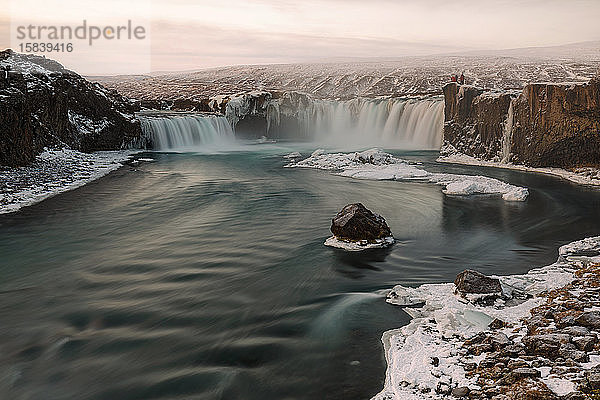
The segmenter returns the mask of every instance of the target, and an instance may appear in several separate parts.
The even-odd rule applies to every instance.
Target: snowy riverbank
[[[387,302],[401,306],[413,319],[407,326],[384,333],[383,339],[388,367],[384,389],[373,399],[378,400],[408,400],[444,398],[451,393],[477,398],[505,394],[511,399],[525,397],[511,397],[515,389],[545,391],[548,395],[540,398],[556,398],[578,390],[585,392],[592,385],[587,378],[600,361],[600,352],[597,345],[600,325],[588,320],[598,317],[595,305],[600,298],[600,290],[597,284],[600,274],[597,267],[600,263],[600,236],[570,243],[560,248],[558,260],[554,264],[532,270],[523,275],[499,276],[503,293],[491,306],[482,305],[474,299],[468,300],[455,293],[455,284],[429,284],[414,288],[395,286],[388,295]],[[558,341],[553,355],[540,351],[553,340]],[[547,307],[542,321],[532,310]],[[583,315],[588,323],[577,321]],[[515,386],[510,383],[521,382]]]
[[[454,150],[449,152],[445,155],[440,156],[437,160],[438,162],[489,167],[501,168],[515,170],[538,173],[555,176],[562,178],[581,185],[587,185],[600,186],[600,170],[592,168],[579,168],[573,171],[557,168],[538,168],[515,164],[506,163],[495,161],[490,161],[482,160],[466,155],[459,153]]]
[[[99,178],[117,169],[136,152],[132,151],[110,151],[90,153],[84,153],[73,150],[63,149],[61,150],[47,150],[37,156],[34,162],[29,166],[0,170],[0,214],[16,211],[23,207],[37,203],[47,198],[66,191],[74,189]]]

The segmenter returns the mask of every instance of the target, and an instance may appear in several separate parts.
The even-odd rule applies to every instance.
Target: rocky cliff
[[[580,167],[600,167],[600,80],[596,78],[585,84],[528,84],[522,91],[486,92],[474,87],[452,83],[444,86],[445,107],[444,142],[442,153],[455,151],[484,160],[520,164],[535,167],[557,167],[569,169]]]
[[[138,141],[141,136],[141,127],[133,113],[139,110],[139,105],[96,83],[92,83],[54,61],[41,57],[20,54],[8,50],[0,52],[0,165],[10,166],[27,165],[47,146],[64,146],[84,152],[103,150],[113,150],[125,148]]]

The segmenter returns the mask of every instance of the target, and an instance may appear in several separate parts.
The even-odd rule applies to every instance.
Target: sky
[[[123,24],[129,20],[143,27],[147,35],[143,41],[98,41],[91,46],[83,40],[71,54],[47,54],[82,74],[124,73],[187,70],[227,65],[323,61],[356,58],[417,56],[453,52],[559,45],[600,39],[597,21],[600,11],[600,0],[474,0],[361,0],[230,0],[226,1],[182,0],[102,0],[0,0],[9,3],[0,9],[0,48],[17,47],[21,42],[15,37],[17,27],[32,24],[39,26],[68,24],[74,27],[83,20],[101,27]]]

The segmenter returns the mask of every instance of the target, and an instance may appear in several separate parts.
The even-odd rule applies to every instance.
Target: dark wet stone
[[[586,353],[577,349],[575,345],[570,343],[565,343],[567,344],[562,344],[560,348],[559,347],[559,352],[560,356],[566,359],[571,359],[578,362],[588,362],[588,357]]]
[[[579,325],[593,329],[597,329],[600,328],[600,311],[591,311],[589,312],[584,312],[575,319],[575,324]]]
[[[549,333],[551,334],[534,335],[532,336],[526,336],[522,341],[525,346],[528,353],[530,354],[541,355],[553,359],[559,355],[558,351],[562,345],[570,342],[571,336],[566,334]]]
[[[391,231],[384,218],[379,215],[372,212],[360,203],[347,204],[332,220],[331,231],[337,238],[355,241],[365,240],[369,242],[373,242],[377,239],[388,237],[392,235]]]
[[[559,332],[561,333],[568,334],[572,336],[585,336],[589,334],[590,333],[589,329],[581,326],[570,326],[565,328],[564,328]]]
[[[592,350],[594,345],[597,341],[596,337],[594,336],[585,336],[581,337],[576,337],[572,339],[573,344],[574,343],[578,350],[588,352]]]
[[[465,397],[469,394],[470,390],[468,387],[456,387],[458,388],[454,388],[451,393],[453,397]]]
[[[523,352],[525,348],[522,344],[518,343],[514,344],[511,344],[506,346],[501,350],[501,354],[506,355],[510,357],[517,357]]]
[[[500,329],[505,327],[506,325],[507,324],[503,321],[497,318],[490,323],[488,327],[491,329]]]
[[[463,294],[485,294],[498,293],[502,291],[500,281],[496,278],[488,277],[477,271],[471,270],[466,270],[458,274],[454,282],[457,291]]]
[[[585,374],[588,386],[591,388],[589,389],[595,390],[600,389],[600,371],[596,370],[592,370],[590,371],[586,371]]]

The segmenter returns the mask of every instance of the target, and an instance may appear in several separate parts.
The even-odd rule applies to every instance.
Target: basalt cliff
[[[0,52],[0,166],[17,166],[29,164],[45,147],[58,146],[86,152],[105,150],[116,150],[128,147],[140,140],[141,130],[139,122],[133,113],[139,110],[139,104],[123,97],[114,91],[106,89],[99,84],[90,82],[56,62],[43,57],[19,54],[9,50]]]
[[[600,168],[600,78],[596,77],[585,84],[562,84],[540,83],[528,84],[520,91],[486,92],[476,87],[451,83],[444,86],[445,108],[444,139],[442,155],[457,152],[483,160],[517,164],[533,167],[555,167],[569,169],[584,167]]]

